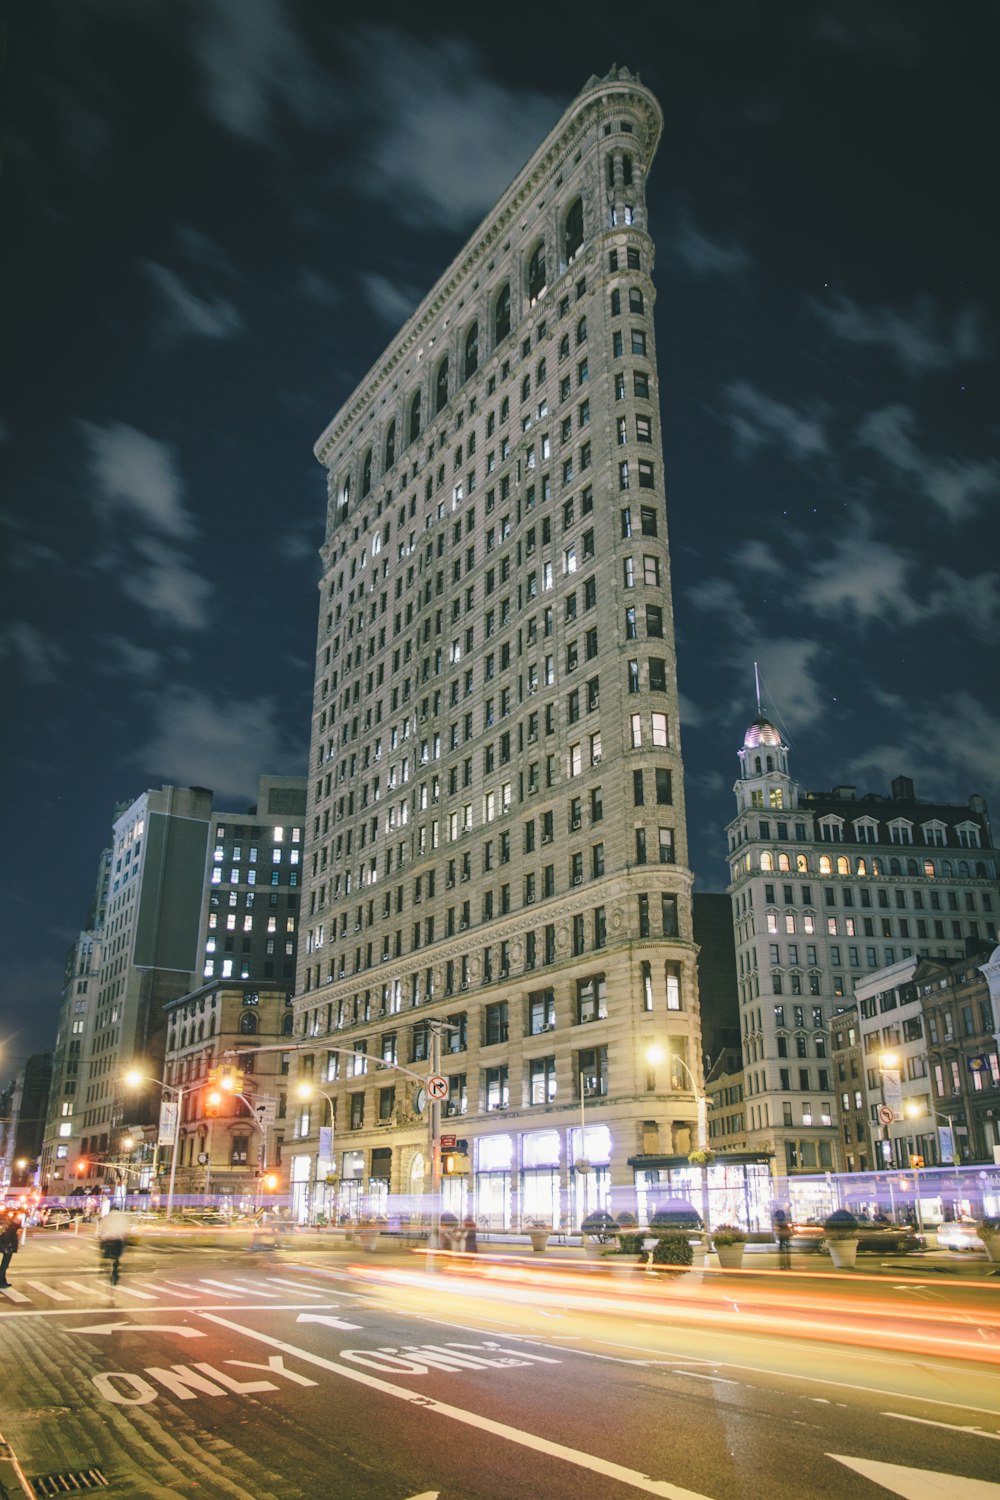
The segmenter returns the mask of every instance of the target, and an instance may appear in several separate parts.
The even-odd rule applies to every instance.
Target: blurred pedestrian
[[[466,1253],[476,1253],[478,1249],[475,1219],[469,1214],[463,1221],[463,1248]]]
[[[20,1244],[20,1227],[17,1217],[6,1210],[0,1217],[0,1289],[7,1289],[10,1284],[7,1279],[7,1273],[12,1257],[18,1251]]]
[[[774,1211],[773,1217],[774,1231],[778,1249],[778,1269],[791,1269],[790,1247],[791,1239],[791,1225],[784,1210],[780,1208]]]
[[[121,1260],[127,1244],[132,1233],[132,1222],[129,1214],[122,1210],[112,1209],[98,1222],[97,1237],[102,1257],[110,1262],[110,1280],[114,1285],[119,1281]]]

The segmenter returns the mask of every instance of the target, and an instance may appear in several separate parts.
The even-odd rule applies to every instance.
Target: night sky
[[[495,7],[271,0],[35,0],[9,28],[4,172],[0,560],[4,829],[0,995],[0,1083],[53,1038],[66,950],[84,923],[115,806],[162,782],[213,786],[218,807],[245,809],[260,773],[305,773],[325,478],[311,451],[320,432],[590,75],[626,64],[660,97],[666,125],[649,184],[664,438],[692,855],[700,890],[722,890],[737,748],[755,711],[753,661],[760,660],[765,704],[792,744],[792,771],[806,787],[886,792],[894,774],[912,775],[919,796],[961,801],[978,791],[998,809],[998,667],[997,108],[998,7],[991,3],[658,0],[626,6],[508,1]]]

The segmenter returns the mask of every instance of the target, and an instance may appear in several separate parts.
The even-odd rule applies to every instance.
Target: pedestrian
[[[120,1275],[120,1263],[132,1229],[130,1216],[124,1210],[112,1209],[101,1220],[97,1229],[97,1237],[102,1257],[110,1262],[110,1279],[113,1285],[118,1282]]]
[[[10,1284],[7,1279],[7,1273],[10,1262],[20,1245],[20,1227],[16,1216],[9,1212],[4,1212],[0,1220],[0,1289],[7,1289]]]
[[[467,1215],[463,1222],[464,1237],[463,1242],[463,1247],[466,1253],[476,1253],[478,1249],[475,1220],[471,1215]]]
[[[791,1225],[784,1210],[780,1208],[775,1211],[773,1218],[775,1235],[778,1248],[778,1269],[791,1269],[790,1247],[791,1239]]]

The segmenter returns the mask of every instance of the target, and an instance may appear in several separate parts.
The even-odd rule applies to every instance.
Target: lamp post
[[[124,1081],[130,1088],[137,1088],[143,1083],[152,1083],[176,1096],[176,1114],[173,1123],[170,1172],[168,1186],[166,1213],[168,1218],[172,1215],[179,1148],[181,1115],[184,1097],[195,1089],[167,1083],[162,1080],[144,1074],[133,1068],[125,1076]]]
[[[319,1095],[325,1099],[329,1109],[330,1151],[332,1156],[335,1126],[335,1110],[334,1101],[331,1095],[310,1082],[303,1080],[296,1085],[296,1093],[299,1100],[307,1101],[315,1095]],[[322,1159],[321,1152],[317,1157],[317,1185],[319,1181],[319,1164]],[[326,1212],[326,1197],[324,1193],[324,1212]],[[332,1158],[330,1164],[331,1169],[333,1165]]]
[[[893,1122],[903,1118],[899,1063],[900,1059],[896,1053],[888,1051],[879,1054],[877,1060],[880,1082],[882,1105],[879,1114],[883,1164],[887,1167],[891,1165],[892,1151],[890,1128]]]

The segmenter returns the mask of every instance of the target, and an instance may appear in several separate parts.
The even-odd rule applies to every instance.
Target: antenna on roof
[[[758,716],[761,712],[761,700],[760,679],[758,662],[754,661],[754,670],[757,708]]]

